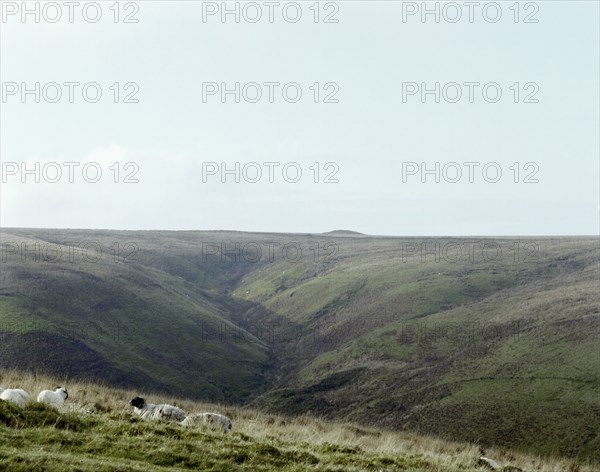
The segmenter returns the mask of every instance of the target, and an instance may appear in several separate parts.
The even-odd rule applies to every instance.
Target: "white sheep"
[[[130,401],[129,404],[134,407],[134,412],[145,420],[180,421],[184,420],[188,413],[177,407],[166,404],[156,404],[146,403],[145,399],[140,397],[136,397]]]
[[[232,429],[232,420],[227,416],[216,413],[200,413],[187,416],[180,424],[186,427],[190,427],[198,425],[206,426],[212,429],[219,430],[225,433]]]
[[[0,400],[5,400],[13,403],[21,407],[23,407],[29,402],[31,398],[29,393],[22,389],[1,389],[0,396]]]
[[[64,402],[68,397],[68,393],[66,387],[57,387],[54,391],[48,390],[44,390],[40,392],[36,400],[41,403],[45,403],[50,405],[63,406]]]

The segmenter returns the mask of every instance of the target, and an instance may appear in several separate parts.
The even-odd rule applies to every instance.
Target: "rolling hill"
[[[1,230],[2,266],[0,273],[0,366],[82,378],[96,378],[117,386],[151,390],[201,399],[248,403],[257,408],[288,414],[309,413],[330,419],[347,420],[463,440],[523,449],[543,454],[600,459],[599,414],[599,250],[597,238],[411,238],[371,237],[346,231],[327,234],[277,234],[236,232],[63,230],[11,228]]]

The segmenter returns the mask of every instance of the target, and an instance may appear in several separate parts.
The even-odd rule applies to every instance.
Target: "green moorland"
[[[223,232],[202,232],[3,229],[0,280],[0,366],[106,382],[111,385],[148,390],[203,400],[245,403],[264,411],[296,415],[309,414],[323,418],[515,449],[556,457],[600,460],[600,361],[598,338],[600,334],[599,249],[597,237],[515,238],[375,238],[344,231],[318,235]],[[35,261],[31,249],[36,243],[49,252]],[[103,249],[102,256],[93,261],[97,246]],[[51,262],[60,246],[63,256]],[[88,244],[87,260],[80,249]],[[21,255],[23,242],[30,251]]]

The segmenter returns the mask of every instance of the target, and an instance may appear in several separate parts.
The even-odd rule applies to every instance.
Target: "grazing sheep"
[[[175,406],[164,404],[154,404],[146,403],[145,399],[140,397],[136,397],[130,401],[129,404],[134,407],[134,412],[145,420],[179,421],[185,420],[187,412]]]
[[[13,403],[21,407],[23,407],[29,402],[31,397],[29,393],[22,389],[1,389],[0,395],[0,399],[8,401]]]
[[[190,427],[197,425],[204,425],[216,430],[220,430],[226,433],[232,429],[232,420],[227,416],[215,413],[200,413],[198,414],[194,414],[187,417],[181,422],[182,426]]]
[[[64,402],[68,397],[68,393],[66,387],[57,387],[54,391],[48,390],[44,390],[40,392],[37,398],[38,402],[47,404],[52,405],[63,406]]]

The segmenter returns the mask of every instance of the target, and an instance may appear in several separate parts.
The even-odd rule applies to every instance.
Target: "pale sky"
[[[516,24],[514,2],[498,2],[502,16],[497,22],[485,21],[497,12],[482,1],[470,20],[466,2],[427,2],[430,9],[440,8],[439,24],[431,14],[422,22],[419,2],[321,1],[316,24],[314,2],[298,2],[303,16],[295,24],[284,19],[282,9],[292,18],[298,7],[281,1],[269,23],[269,2],[240,3],[240,23],[230,14],[223,24],[218,13],[202,18],[222,2],[122,2],[117,24],[111,2],[99,2],[103,16],[95,23],[84,20],[80,6],[69,23],[68,7],[57,1],[63,17],[51,24],[57,10],[40,2],[27,2],[32,11],[40,4],[40,23],[30,14],[22,21],[19,2],[2,2],[0,78],[2,85],[0,136],[1,183],[1,227],[204,230],[215,229],[288,232],[322,232],[341,228],[383,235],[540,235],[599,234],[599,9],[596,1],[520,2]],[[258,83],[263,96],[254,104],[257,88],[249,84],[236,104],[234,95],[202,95],[225,82],[232,90],[236,84]],[[98,83],[103,94],[97,103],[88,103],[80,92],[86,83]],[[440,83],[440,103],[434,95],[402,94],[424,84],[432,89]],[[303,95],[297,103],[288,103],[281,94],[284,83],[292,99],[299,86]],[[227,173],[221,182],[222,163],[233,170],[240,165],[240,183]],[[503,94],[496,103],[488,103],[482,93],[483,85],[492,83],[486,97],[492,101],[498,86]],[[98,167],[103,173],[95,184],[81,176],[84,164],[92,181]],[[40,82],[40,104],[34,92],[21,97],[23,85],[32,90]],[[298,168],[303,172],[298,182],[287,181],[281,172],[285,166],[292,181]],[[439,175],[421,174],[421,163],[434,172],[439,162]],[[120,83],[119,103],[114,103],[115,82]],[[73,104],[69,100],[69,82],[75,82]],[[260,8],[263,17],[254,24],[249,21]],[[132,92],[139,103],[121,103]],[[467,83],[475,82],[472,104]],[[131,172],[138,183],[122,182]],[[263,176],[253,183],[257,165]],[[40,165],[39,182],[35,182],[36,162]],[[458,8],[463,17],[451,23]],[[122,22],[128,14],[138,23]],[[328,14],[338,23],[322,22]],[[463,97],[450,104],[459,89]],[[22,176],[23,165],[34,173]],[[322,103],[328,95],[338,103]],[[92,6],[85,11],[93,19]]]

